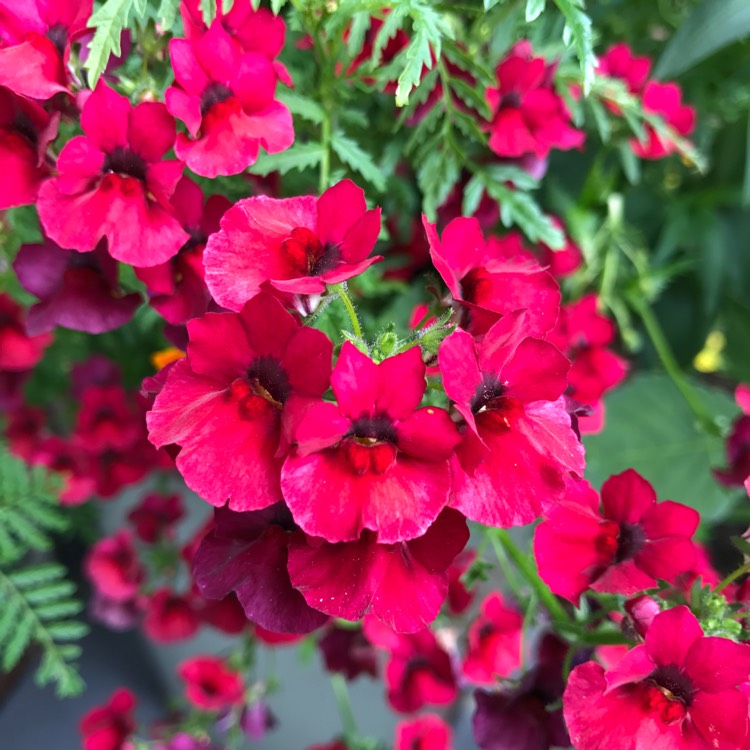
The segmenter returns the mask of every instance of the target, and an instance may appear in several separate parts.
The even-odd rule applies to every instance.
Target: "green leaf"
[[[159,19],[162,28],[166,31],[171,30],[176,20],[179,8],[179,0],[161,0],[157,15]]]
[[[372,22],[369,12],[361,11],[354,14],[349,30],[349,35],[347,41],[347,53],[351,58],[355,58],[361,51],[364,45],[366,34]]]
[[[200,0],[200,10],[206,26],[210,26],[215,18],[216,12],[216,0]]]
[[[627,142],[618,144],[618,151],[625,176],[631,184],[635,185],[640,182],[641,174],[641,167],[639,158],[634,153]]]
[[[504,1],[502,0],[484,0],[484,8],[485,12],[489,11],[490,10],[500,3]]]
[[[390,39],[394,37],[397,32],[403,25],[409,9],[404,5],[398,5],[391,10],[385,17],[373,44],[372,54],[370,59],[373,66],[378,66],[381,62],[382,58],[382,54]]]
[[[460,166],[453,152],[440,148],[433,148],[419,163],[417,174],[417,180],[423,195],[423,210],[430,221],[435,221],[438,207],[444,203],[457,183],[460,177]]]
[[[271,0],[271,8],[274,15],[278,15],[281,10],[287,2],[287,0]]]
[[[360,174],[380,192],[384,192],[386,184],[384,176],[371,157],[361,146],[352,139],[338,131],[332,135],[331,146],[338,157],[353,170]]]
[[[536,20],[544,10],[546,2],[546,0],[527,0],[525,14],[525,19],[528,24]]]
[[[606,426],[600,434],[585,436],[588,480],[598,486],[609,476],[632,467],[653,484],[660,499],[669,499],[695,507],[707,521],[715,521],[724,517],[731,506],[731,495],[714,480],[710,469],[724,464],[724,442],[722,438],[705,433],[696,424],[694,415],[670,379],[661,373],[635,374],[630,380],[605,398],[607,413]],[[732,396],[723,391],[694,384],[695,392],[711,414],[731,419],[738,411]]]
[[[258,159],[251,169],[254,174],[264,176],[277,171],[283,175],[293,169],[302,170],[317,166],[322,158],[322,149],[320,144],[315,142],[296,144],[284,151],[276,154],[261,153]]]
[[[319,104],[314,100],[300,95],[287,89],[283,89],[278,92],[277,97],[283,104],[285,104],[293,115],[297,115],[307,120],[316,124],[322,123],[324,115],[323,110]]]
[[[693,9],[691,14],[670,40],[655,67],[654,75],[659,78],[672,78],[688,70],[717,51],[745,37],[750,35],[750,3],[746,0],[705,0]]]
[[[565,18],[565,27],[563,31],[563,40],[567,47],[573,43],[575,47],[582,73],[582,85],[584,94],[588,94],[595,76],[596,59],[593,48],[593,37],[591,20],[585,12],[583,0],[554,0],[558,8]]]
[[[410,93],[420,82],[423,66],[432,67],[432,62],[429,42],[425,34],[414,36],[406,51],[406,64],[397,81],[396,106],[401,107],[408,103]]]
[[[96,29],[89,48],[89,55],[83,66],[88,73],[88,87],[93,88],[106,67],[111,54],[119,55],[121,51],[120,39],[122,31],[128,24],[128,19],[134,0],[107,0],[102,6],[92,14],[88,22],[88,28]]]
[[[134,4],[133,6],[135,18],[138,20],[143,20],[146,14],[148,2],[148,0],[133,0]]]
[[[587,100],[594,116],[594,120],[601,139],[603,143],[607,143],[610,139],[611,131],[609,120],[604,108],[600,101],[592,97]]]

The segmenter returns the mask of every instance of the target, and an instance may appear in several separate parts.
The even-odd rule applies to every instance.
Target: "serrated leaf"
[[[420,82],[423,66],[431,67],[431,59],[429,42],[423,34],[412,39],[406,51],[406,64],[397,81],[396,106],[401,107],[408,103],[410,93]]]
[[[456,77],[450,77],[450,84],[451,88],[465,104],[474,109],[485,119],[489,119],[491,115],[491,110],[482,92],[474,85],[470,85],[465,81]]]
[[[65,575],[65,568],[56,563],[46,563],[25,568],[9,573],[8,577],[13,584],[20,589],[24,589],[35,586],[58,580]]]
[[[370,58],[372,65],[378,66],[382,59],[382,54],[390,39],[394,37],[398,30],[403,26],[408,10],[407,5],[397,5],[386,15],[374,41],[371,58]]]
[[[271,0],[271,8],[274,15],[278,15],[280,11],[284,6],[288,0]]]
[[[331,142],[332,149],[342,161],[352,169],[360,174],[380,192],[384,192],[386,185],[384,176],[371,157],[361,146],[352,139],[337,131],[333,136]]]
[[[147,10],[148,0],[133,0],[133,7],[135,15],[138,20],[143,20]]]
[[[479,207],[484,190],[484,184],[475,174],[468,182],[464,188],[462,203],[462,216],[473,216]]]
[[[88,73],[88,87],[93,88],[101,75],[104,71],[111,55],[121,55],[121,33],[128,23],[128,19],[134,0],[107,0],[102,6],[92,14],[87,24],[88,28],[96,29],[89,46],[89,53],[83,67]]]
[[[281,101],[290,111],[293,115],[297,115],[311,122],[318,124],[322,123],[324,116],[323,108],[314,100],[300,95],[288,90],[282,90],[277,95],[277,99]]]
[[[372,22],[370,14],[364,11],[361,11],[354,14],[349,29],[349,35],[347,41],[347,52],[350,58],[355,58],[361,52],[367,32]]]
[[[319,143],[312,142],[304,144],[296,144],[284,151],[276,154],[261,153],[258,159],[251,169],[254,174],[265,176],[273,172],[278,172],[283,175],[293,169],[303,170],[317,166],[322,158],[322,149]]]
[[[433,149],[421,162],[417,171],[417,180],[423,195],[423,211],[430,221],[435,221],[438,207],[444,203],[457,183],[460,177],[460,166],[453,153],[442,149]]]
[[[2,650],[2,671],[7,673],[14,668],[28,647],[31,641],[35,623],[34,617],[31,613],[25,612],[14,623],[10,636],[7,640]]]
[[[206,27],[211,25],[216,15],[216,0],[200,0],[199,7]]]
[[[84,609],[83,605],[80,601],[72,599],[53,602],[36,607],[36,613],[39,618],[43,620],[49,620],[70,617],[80,613]]]
[[[563,40],[566,46],[574,44],[581,69],[583,93],[587,95],[594,80],[595,75],[596,59],[593,48],[593,36],[591,20],[584,10],[583,0],[553,0],[564,17],[566,22],[563,32]]]
[[[89,631],[88,626],[82,622],[71,620],[52,623],[47,626],[48,633],[57,641],[66,641],[79,639],[86,635]]]
[[[546,0],[527,0],[525,12],[525,20],[528,24],[534,21],[541,15],[545,8]]]
[[[588,101],[594,116],[594,120],[601,139],[603,143],[608,143],[611,133],[610,123],[604,108],[600,101],[592,97]]]
[[[618,146],[618,151],[625,176],[630,183],[634,185],[640,183],[641,173],[640,159],[635,154],[628,143],[620,143]]]
[[[179,0],[161,0],[161,2],[157,13],[161,27],[166,31],[171,30],[175,22],[179,8]]]
[[[65,580],[61,580],[30,589],[24,592],[25,599],[32,605],[41,605],[67,597],[71,596],[76,590],[75,584],[71,581]]]

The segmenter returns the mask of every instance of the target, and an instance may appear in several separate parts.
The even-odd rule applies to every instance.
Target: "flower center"
[[[645,541],[645,535],[640,525],[623,523],[620,527],[617,539],[617,550],[615,556],[615,562],[620,563],[635,557],[642,547]]]
[[[351,469],[357,474],[381,474],[388,470],[395,462],[397,450],[397,436],[391,419],[385,415],[362,416],[354,421],[351,429],[341,444]]]
[[[489,274],[485,268],[475,268],[468,272],[461,280],[460,284],[462,297],[467,302],[481,305],[481,301],[492,297],[492,281]]]
[[[295,227],[291,232],[289,237],[283,242],[281,248],[283,253],[287,256],[296,272],[308,276],[316,276],[331,270],[337,266],[340,260],[340,253],[337,246],[328,244],[323,245],[317,235],[307,227]]]
[[[200,101],[200,110],[202,117],[216,104],[220,103],[233,96],[233,91],[223,84],[218,82],[213,82],[202,93]]]
[[[501,98],[500,105],[501,108],[519,108],[522,102],[521,95],[518,91],[511,91],[506,94]]]
[[[67,28],[62,24],[57,24],[50,27],[46,32],[46,36],[53,44],[61,57],[63,58],[67,44],[68,35]]]
[[[493,408],[497,405],[492,402],[503,396],[504,388],[497,377],[491,373],[485,373],[482,380],[470,402],[470,406],[472,413],[476,414],[482,411]]]
[[[38,142],[38,132],[33,122],[20,108],[16,108],[13,120],[13,129],[27,140],[34,146],[37,146]]]
[[[120,175],[133,177],[145,183],[147,172],[147,165],[145,160],[140,156],[131,150],[123,147],[117,147],[106,156],[103,167],[104,172],[108,172],[115,173]]]
[[[270,356],[263,356],[257,358],[250,366],[247,375],[252,390],[254,394],[263,398],[271,403],[280,410],[291,393],[291,387],[286,373],[278,359]]]
[[[692,703],[696,690],[690,678],[676,665],[666,665],[657,667],[647,680],[647,689],[643,698],[647,709],[656,712],[665,723],[673,723],[684,718],[686,711]]]

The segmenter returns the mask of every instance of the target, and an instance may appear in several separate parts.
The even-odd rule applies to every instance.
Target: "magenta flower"
[[[71,42],[86,33],[86,26],[92,11],[93,0],[0,0],[0,85],[8,88],[20,95],[45,101],[57,93],[67,91],[67,68]]]
[[[726,441],[726,451],[727,467],[722,469],[714,469],[713,474],[717,481],[726,486],[741,486],[750,482],[750,387],[741,383],[735,390],[735,400],[744,413],[736,418]]]
[[[328,284],[335,284],[359,274],[382,258],[369,256],[376,242],[380,229],[380,209],[367,210],[364,191],[349,180],[343,180],[324,192],[320,198],[309,196],[280,199],[258,196],[240,200],[223,218],[221,231],[211,236],[205,252],[206,279],[214,299],[228,309],[237,310],[248,300],[257,295],[266,282],[279,292],[294,294],[321,294]]]
[[[143,628],[148,637],[159,643],[170,643],[191,638],[196,634],[200,626],[200,621],[196,606],[195,598],[190,594],[181,594],[164,587],[156,590],[145,603],[146,613],[143,622]]]
[[[190,658],[180,663],[177,670],[178,674],[185,681],[185,693],[189,702],[199,709],[207,711],[214,711],[241,704],[244,700],[245,686],[241,675],[230,668],[223,659],[209,655],[198,655]]]
[[[280,442],[282,437],[282,419],[299,400],[321,397],[329,385],[332,351],[332,343],[321,331],[304,327],[272,297],[262,293],[246,304],[240,313],[210,313],[188,323],[189,342],[186,357],[171,366],[164,385],[147,416],[150,440],[158,447],[177,443],[181,448],[176,463],[188,486],[213,505],[222,507],[228,500],[230,509],[241,511],[267,507],[280,499],[279,474],[284,452]]]
[[[182,162],[162,159],[175,141],[175,124],[162,103],[144,102],[133,108],[128,100],[100,81],[83,106],[81,122],[85,135],[75,137],[66,144],[60,153],[57,164],[58,176],[44,183],[39,191],[38,208],[41,222],[48,237],[61,246],[84,252],[92,251],[104,236],[108,241],[108,250],[114,259],[137,266],[149,266],[162,263],[172,257],[190,237],[182,228],[169,201],[183,170]]]
[[[0,172],[5,177],[0,183],[0,210],[35,203],[41,183],[51,172],[46,156],[47,146],[56,138],[60,114],[50,115],[35,102],[16,95],[6,88],[0,87]]]
[[[167,322],[174,325],[180,325],[207,312],[210,306],[211,298],[204,280],[203,255],[208,237],[219,230],[219,223],[222,216],[232,204],[226,197],[219,195],[210,196],[204,203],[202,189],[187,177],[183,176],[177,184],[171,200],[175,215],[183,228],[189,235],[189,239],[172,258],[165,263],[135,270],[137,277],[148,286],[151,306],[164,317]]]
[[[434,714],[424,714],[409,720],[400,722],[396,725],[394,750],[453,750],[452,732],[450,727],[438,716]]]
[[[677,83],[662,83],[651,80],[646,86],[643,93],[643,107],[645,112],[658,115],[680,136],[687,137],[692,133],[695,127],[696,113],[694,107],[682,104],[682,92]],[[645,138],[642,142],[635,139],[630,140],[631,148],[637,156],[646,159],[657,160],[665,157],[675,152],[677,148],[675,143],[658,135],[651,125],[645,124]]]
[[[471,218],[457,218],[450,222],[440,238],[435,227],[423,217],[423,223],[429,242],[432,261],[455,301],[459,302],[464,312],[463,327],[480,336],[503,315],[522,309],[529,310],[530,335],[543,335],[555,325],[560,307],[560,294],[558,285],[551,274],[527,256],[514,258],[506,241],[484,240],[478,220]]]
[[[226,507],[215,511],[215,524],[213,529],[202,541],[193,559],[193,579],[204,597],[220,600],[232,591],[236,593],[248,619],[268,630],[283,633],[307,633],[324,624],[329,617],[307,605],[301,594],[292,587],[287,569],[287,563],[290,532],[296,528],[286,507],[280,502],[261,510],[235,514]]]
[[[237,174],[256,162],[261,146],[271,154],[290,148],[294,138],[291,114],[286,107],[274,98],[278,74],[274,64],[260,51],[244,51],[242,45],[225,30],[218,18],[203,35],[191,42],[186,39],[172,39],[169,46],[176,84],[166,90],[165,99],[170,113],[186,124],[190,137],[179,133],[175,146],[176,154],[196,173],[206,177]]]
[[[526,311],[506,315],[478,342],[460,328],[442,342],[438,358],[446,392],[466,422],[462,441],[457,448],[451,465],[453,473],[453,496],[450,504],[471,520],[491,526],[507,527],[529,523],[564,493],[566,475],[582,475],[584,467],[584,450],[572,428],[563,397],[569,362],[552,344],[529,336],[532,328]]]
[[[128,530],[121,530],[114,535],[100,539],[91,547],[84,563],[84,570],[96,592],[115,602],[127,602],[135,598],[145,577],[145,571],[138,559],[132,535]]]
[[[535,529],[534,550],[540,575],[553,592],[577,604],[581,595],[589,587],[596,591],[632,595],[657,586],[657,579],[675,583],[678,576],[691,570],[696,565],[696,552],[691,538],[698,526],[700,515],[692,508],[670,501],[657,502],[656,494],[650,484],[634,470],[630,469],[611,477],[603,484],[601,493],[602,509],[600,513],[598,495],[585,483],[575,483],[563,502],[547,510],[545,520]]]
[[[575,668],[570,676],[563,700],[564,713],[572,743],[579,750],[635,750],[639,748],[661,748],[672,750],[693,750],[719,748],[734,750],[745,747],[748,727],[748,698],[740,687],[750,675],[750,646],[722,638],[705,636],[697,619],[686,606],[679,606],[655,616],[645,638],[645,643],[630,650],[614,668],[607,670],[592,661]]]
[[[127,745],[129,739],[136,729],[136,722],[133,714],[136,704],[135,696],[128,690],[123,688],[119,688],[113,692],[106,704],[92,708],[84,714],[79,723],[79,730],[82,736],[82,750],[123,750]]]
[[[520,157],[530,153],[540,158],[546,157],[553,148],[567,150],[582,146],[585,138],[585,133],[572,127],[570,115],[561,96],[555,91],[553,79],[556,65],[547,63],[544,59],[533,57],[530,42],[523,41],[516,44],[496,69],[497,86],[488,88],[486,92],[487,101],[492,111],[489,146],[493,152],[502,157]]]
[[[106,241],[102,240],[92,252],[82,253],[72,250],[64,250],[49,239],[42,244],[23,245],[12,265],[24,289],[39,298],[39,302],[31,307],[28,313],[27,330],[33,334],[50,331],[56,326],[97,334],[118,328],[131,319],[142,299],[138,293],[125,294],[119,286],[117,262],[106,251]]]
[[[422,629],[435,619],[447,594],[448,582],[447,568],[469,539],[469,533],[464,518],[454,510],[445,509],[423,535],[409,541],[392,544],[379,544],[373,532],[365,531],[359,541],[333,544],[320,539],[295,534],[290,543],[288,567],[292,585],[301,592],[310,605],[332,616],[357,621],[370,612],[397,632],[414,632]]]
[[[93,454],[99,455],[109,450],[124,450],[136,444],[143,435],[142,411],[137,409],[122,386],[102,386],[89,388],[83,393],[74,431],[73,438],[76,444]]]
[[[282,469],[281,484],[283,495],[296,521],[306,533],[332,542],[357,541],[365,528],[375,531],[379,543],[391,544],[423,535],[447,503],[450,489],[449,458],[460,437],[447,412],[437,407],[418,408],[425,389],[425,366],[418,346],[376,364],[349,342],[345,342],[331,377],[332,390],[339,404],[320,401],[309,409],[296,428],[297,447],[287,458]]]
[[[599,60],[596,72],[601,75],[622,80],[631,94],[641,94],[645,88],[651,69],[651,59],[645,56],[636,56],[626,43],[621,42],[611,46]]]
[[[179,495],[164,495],[152,493],[142,498],[136,507],[132,509],[128,515],[128,520],[133,524],[137,537],[142,541],[149,544],[153,544],[163,537],[170,535],[175,525],[184,515],[184,509],[182,501]]]
[[[23,308],[7,295],[0,292],[0,372],[19,373],[33,368],[41,359],[47,346],[52,343],[52,334],[46,333],[30,336],[26,332]]]

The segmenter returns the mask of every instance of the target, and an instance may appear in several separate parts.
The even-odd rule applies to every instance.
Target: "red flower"
[[[292,585],[301,592],[310,605],[332,616],[355,621],[371,612],[397,632],[414,632],[423,628],[436,617],[447,593],[447,568],[468,541],[469,533],[464,518],[454,510],[445,509],[423,535],[410,541],[393,544],[378,544],[374,533],[366,530],[358,541],[335,544],[300,534],[293,536],[290,545],[288,567]]]
[[[203,192],[195,182],[183,176],[177,184],[171,202],[177,219],[190,237],[177,254],[165,263],[145,268],[135,268],[136,276],[148,286],[151,306],[173,325],[179,325],[204,314],[209,308],[211,298],[204,280],[203,255],[208,237],[219,230],[219,223],[222,216],[231,205],[230,201],[222,195],[212,195],[203,203]]]
[[[651,59],[645,56],[640,57],[635,55],[626,43],[621,42],[611,46],[599,60],[596,71],[600,75],[619,79],[625,82],[628,90],[633,94],[641,94],[645,88],[651,67]]]
[[[162,103],[144,102],[133,108],[128,100],[100,81],[83,106],[81,122],[85,135],[75,137],[64,146],[58,158],[58,176],[42,184],[37,203],[41,222],[48,237],[61,246],[87,252],[94,249],[103,236],[108,239],[108,251],[115,259],[137,266],[148,266],[162,263],[173,256],[189,238],[180,226],[169,201],[184,167],[179,161],[162,159],[175,141],[175,124]]]
[[[165,643],[188,639],[194,636],[199,629],[200,621],[196,607],[190,595],[179,594],[167,588],[160,588],[153,593],[146,603],[146,612],[143,624],[144,630],[149,637],[156,642]]]
[[[52,334],[47,333],[31,336],[27,335],[25,325],[23,308],[19,305],[8,295],[0,293],[0,372],[20,372],[32,369],[41,359],[46,348],[53,340]]]
[[[478,220],[470,218],[459,218],[449,222],[440,239],[435,227],[422,217],[429,242],[432,261],[455,300],[461,303],[464,313],[462,325],[478,335],[485,332],[499,317],[520,309],[529,309],[530,335],[542,335],[554,326],[558,316],[560,304],[559,288],[553,277],[524,251],[516,234],[499,241],[493,237],[485,242]]]
[[[293,634],[310,632],[327,621],[327,616],[309,606],[301,594],[292,587],[287,569],[289,533],[295,528],[287,508],[280,502],[262,510],[235,514],[227,508],[216,509],[214,517],[215,525],[212,531],[204,537],[193,559],[193,578],[202,595],[212,599],[221,599],[234,590],[248,619],[271,631]]]
[[[451,729],[439,716],[432,714],[425,714],[408,721],[403,721],[397,724],[395,732],[395,739],[394,750],[453,750],[452,733]]]
[[[367,210],[364,192],[349,180],[343,180],[323,193],[321,197],[308,196],[280,199],[258,196],[239,201],[223,218],[221,231],[211,236],[205,252],[206,279],[212,294],[218,303],[231,310],[239,310],[244,303],[259,293],[263,284],[267,282],[277,291],[293,294],[321,294],[327,284],[335,284],[359,274],[381,258],[377,256],[368,258],[376,242],[380,228],[380,209]]]
[[[128,689],[120,688],[113,693],[108,703],[90,710],[82,717],[79,723],[79,728],[83,738],[83,750],[125,750],[127,741],[135,730],[136,726],[133,713],[136,703],[135,697]]]
[[[473,601],[477,590],[467,588],[462,579],[463,575],[467,572],[476,559],[476,550],[472,548],[466,548],[458,555],[448,570],[448,586],[447,605],[451,614],[458,615],[466,611]]]
[[[526,312],[508,314],[494,325],[478,344],[466,331],[458,329],[441,344],[438,358],[446,392],[467,424],[453,460],[453,497],[450,504],[470,519],[486,525],[507,527],[529,523],[565,492],[564,478],[570,474],[583,475],[584,451],[574,431],[562,397],[569,363],[552,344],[528,336],[532,329]]]
[[[60,116],[56,114],[51,116],[35,102],[13,94],[10,90],[0,87],[0,172],[5,177],[0,184],[0,210],[35,203],[41,182],[51,173],[46,158],[47,146],[56,137]]]
[[[567,150],[581,146],[585,138],[585,133],[572,127],[570,115],[561,96],[555,91],[553,79],[556,65],[547,63],[543,58],[533,58],[530,43],[524,41],[517,43],[496,69],[497,86],[488,88],[486,92],[487,101],[492,111],[489,146],[492,151],[501,157],[520,157],[530,153],[540,157],[546,157],[552,148]]]
[[[717,481],[726,486],[741,486],[747,482],[750,477],[750,387],[741,384],[735,391],[736,402],[745,413],[734,420],[731,431],[726,440],[726,448],[727,468],[712,470]]]
[[[169,112],[186,124],[190,137],[179,133],[175,146],[176,154],[197,174],[207,177],[237,174],[256,162],[261,146],[271,154],[290,147],[294,138],[291,114],[286,107],[274,98],[278,71],[269,58],[260,51],[245,51],[239,41],[228,34],[220,19],[216,19],[208,30],[197,39],[174,39],[169,43],[170,55],[175,75],[175,85],[167,89],[165,98]]]
[[[539,242],[539,259],[542,265],[548,268],[551,274],[556,278],[564,278],[572,274],[579,269],[583,261],[583,256],[580,247],[565,233],[565,243],[562,248],[555,250],[543,243]],[[557,228],[564,232],[564,223],[557,217],[551,216],[552,224]]]
[[[643,93],[643,107],[645,112],[656,114],[663,118],[666,124],[680,136],[687,137],[692,133],[695,127],[696,112],[693,107],[682,104],[680,87],[675,83],[661,83],[652,81],[647,84]],[[677,150],[675,143],[660,137],[650,125],[645,124],[645,138],[642,142],[635,139],[630,140],[631,148],[637,156],[646,159],[661,159]]]
[[[547,518],[535,531],[534,550],[540,574],[553,592],[577,604],[581,594],[589,587],[596,591],[632,595],[657,586],[657,579],[673,583],[679,575],[692,569],[696,562],[696,554],[691,537],[699,524],[699,514],[692,508],[670,501],[659,502],[650,484],[634,470],[630,469],[609,478],[601,488],[602,510],[600,514],[597,494],[585,483],[574,484],[565,502],[547,510]]]
[[[111,600],[122,602],[134,599],[144,578],[145,572],[137,556],[131,533],[127,530],[121,530],[114,535],[101,539],[92,546],[84,563],[84,571],[97,592]]]
[[[185,691],[187,698],[196,708],[211,711],[219,710],[244,703],[244,684],[241,675],[228,667],[223,659],[211,656],[195,656],[182,662],[178,667],[178,674],[186,682]]]
[[[29,309],[27,329],[32,333],[49,331],[58,326],[95,334],[113,330],[129,321],[142,300],[139,294],[125,294],[119,287],[117,262],[107,253],[106,242],[102,240],[91,253],[83,253],[62,249],[49,239],[42,244],[23,245],[12,265],[23,288],[40,299]]]
[[[184,510],[181,498],[177,495],[162,495],[153,493],[145,496],[140,502],[128,515],[128,519],[134,526],[137,537],[146,543],[153,544],[162,536],[169,533],[175,523],[183,517]]]
[[[630,650],[615,667],[606,671],[596,663],[588,662],[575,668],[571,674],[563,699],[564,713],[572,743],[579,750],[635,750],[639,748],[663,748],[671,750],[693,750],[715,748],[738,750],[746,742],[748,725],[748,698],[739,686],[746,682],[750,669],[750,646],[722,638],[705,636],[695,616],[683,605],[655,616],[646,636],[645,643]]]
[[[45,100],[60,92],[66,91],[67,81],[66,69],[72,41],[86,33],[86,26],[92,10],[92,0],[0,0],[0,86],[4,86],[21,95],[36,99]]]
[[[474,684],[483,685],[494,685],[498,679],[510,677],[521,665],[521,650],[523,623],[523,616],[515,610],[507,607],[500,592],[492,592],[483,601],[480,614],[470,626],[468,634],[468,650],[462,666],[462,672],[467,679]]]
[[[361,674],[366,674],[374,677],[378,677],[378,665],[376,651],[361,629],[343,628],[333,625],[318,642],[324,660],[326,671],[344,674],[347,680],[353,680]]]
[[[110,450],[124,450],[134,445],[143,435],[142,413],[135,408],[126,391],[120,386],[90,387],[83,393],[73,435],[75,443],[91,453],[99,455]]]
[[[345,342],[331,377],[332,388],[338,404],[320,402],[310,408],[299,423],[296,432],[297,447],[284,462],[281,479],[282,492],[295,520],[305,532],[332,542],[357,541],[365,528],[376,531],[379,543],[390,544],[415,538],[424,534],[446,504],[450,488],[449,458],[460,437],[447,412],[437,407],[418,408],[425,389],[425,368],[419,346],[376,364],[349,342]]]
[[[62,475],[64,482],[60,495],[60,502],[65,505],[76,505],[88,501],[97,491],[97,483],[94,474],[96,469],[93,465],[92,457],[84,450],[64,439],[56,436],[50,436],[40,441],[38,448],[33,457],[33,462],[44,466]]]
[[[188,323],[189,342],[186,357],[171,365],[164,385],[147,417],[151,440],[157,447],[174,443],[183,447],[177,458],[177,466],[189,487],[214,506],[222,506],[229,498],[229,507],[235,510],[261,509],[279,500],[279,470],[284,456],[280,446],[282,418],[295,402],[322,396],[329,384],[332,344],[322,332],[301,325],[272,297],[262,293],[246,304],[240,313],[210,313]]]

